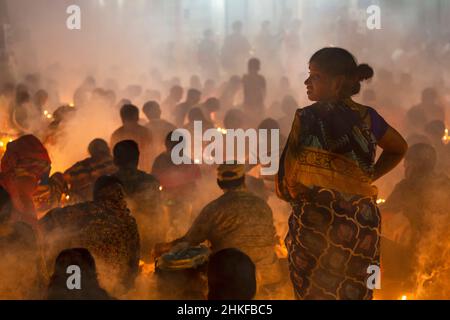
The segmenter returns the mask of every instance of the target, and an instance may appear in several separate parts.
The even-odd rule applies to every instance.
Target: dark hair
[[[97,299],[102,300],[111,299],[108,295],[100,286],[98,282],[95,260],[89,251],[84,248],[74,248],[70,249],[67,249],[61,252],[56,259],[55,263],[54,272],[50,280],[48,288],[48,300],[93,300]],[[80,275],[81,289],[70,290],[67,286],[67,282],[69,275],[67,273],[69,266],[76,266],[80,268]]]
[[[134,105],[130,104],[126,104],[121,108],[120,113],[121,119],[124,121],[137,122],[139,119],[139,109]]]
[[[34,95],[33,100],[35,104],[40,106],[44,103],[45,103],[49,96],[46,90],[40,89]]]
[[[205,118],[201,109],[197,107],[195,107],[190,110],[188,114],[188,118],[190,122],[199,121],[205,121]]]
[[[187,137],[183,135],[179,137],[179,139],[175,141],[172,141],[172,136],[175,131],[172,131],[168,133],[165,140],[165,146],[168,151],[172,150],[174,147],[180,143],[185,143],[185,142],[187,139]]]
[[[259,59],[255,58],[251,58],[248,62],[248,68],[251,69],[260,69],[261,65],[261,63]]]
[[[425,88],[422,92],[422,100],[425,102],[431,101],[435,101],[436,100],[438,96],[437,92],[434,88],[430,87],[429,88]]]
[[[182,87],[178,85],[173,85],[175,86],[172,86],[170,90],[170,94],[171,96],[174,95],[183,95],[183,89]]]
[[[223,190],[235,189],[243,185],[245,182],[246,177],[244,176],[234,180],[221,180],[217,179],[217,183],[219,187]]]
[[[11,216],[13,206],[12,205],[11,199],[9,193],[2,187],[0,187],[0,224],[4,223],[4,222],[8,221]]]
[[[118,108],[116,109],[120,109],[126,105],[131,104],[132,104],[131,100],[124,98],[122,98],[118,103],[116,107]]]
[[[102,139],[96,138],[98,139],[95,139],[89,144],[88,149],[89,154],[94,158],[98,159],[99,158],[105,157],[110,155],[110,150],[108,145],[106,141]]]
[[[249,257],[245,253],[233,248],[229,248],[217,252],[210,257],[208,265],[208,300],[249,300],[253,299],[256,293],[256,270],[255,265]]]
[[[324,72],[333,76],[345,76],[346,80],[342,89],[341,94],[342,98],[346,98],[358,94],[361,89],[361,81],[371,79],[374,75],[374,70],[367,64],[358,64],[354,56],[348,51],[342,48],[328,47],[316,52],[311,58],[309,62],[315,64]]]
[[[144,104],[143,109],[144,114],[146,115],[149,120],[152,119],[159,119],[161,115],[161,111],[159,103],[155,101],[149,101]]]
[[[209,113],[214,112],[218,112],[216,111],[220,110],[220,100],[214,97],[211,97],[204,102],[204,106],[207,112]]]
[[[234,108],[227,111],[224,118],[224,125],[226,129],[237,129],[243,127],[245,116],[245,115],[242,110]]]
[[[125,140],[116,144],[113,151],[114,158],[114,162],[117,167],[131,167],[129,166],[138,167],[140,153],[138,144],[132,140]]]
[[[21,105],[23,104],[31,101],[31,98],[29,92],[26,90],[20,89],[19,91],[19,88],[16,92],[16,103],[17,105]]]

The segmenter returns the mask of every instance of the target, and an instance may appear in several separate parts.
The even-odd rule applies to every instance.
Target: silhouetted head
[[[229,248],[220,251],[210,256],[208,267],[208,300],[252,300],[256,293],[256,270],[255,265],[249,257],[245,253],[233,248]]]
[[[199,90],[195,89],[189,89],[187,96],[187,101],[192,104],[194,105],[199,103],[201,99],[201,93]]]
[[[120,113],[121,118],[123,123],[137,123],[139,120],[139,109],[135,106],[131,104],[126,104],[121,108]]]
[[[124,106],[126,105],[130,105],[132,104],[131,100],[123,98],[117,103],[117,108],[120,109]]]
[[[138,145],[135,141],[131,140],[126,140],[120,142],[115,145],[113,152],[114,159],[114,163],[117,167],[122,168],[137,168],[138,166],[140,153]]]
[[[179,144],[180,143],[186,143],[184,142],[188,139],[187,138],[182,136],[177,139],[174,140],[176,141],[172,141],[172,136],[174,132],[175,131],[171,131],[166,137],[165,142],[166,152],[171,152],[173,148]]]
[[[170,96],[176,101],[180,101],[182,99],[183,95],[183,88],[177,84],[170,89]]]
[[[18,89],[16,91],[16,105],[20,106],[21,105],[31,102],[31,97],[27,89],[25,88]]]
[[[197,107],[191,109],[188,114],[188,118],[189,122],[200,121],[205,121],[205,118],[201,109]]]
[[[213,97],[208,99],[204,102],[204,106],[206,110],[208,113],[217,112],[220,110],[220,103],[219,99]]]
[[[89,144],[88,149],[88,151],[91,157],[95,159],[101,159],[110,156],[110,150],[108,145],[106,141],[102,139],[95,139]]]
[[[309,63],[310,75],[306,82],[308,98],[313,101],[335,101],[349,98],[359,93],[361,88],[361,81],[369,79],[373,77],[374,73],[373,69],[367,64],[357,64],[356,60],[352,54],[345,49],[332,47],[328,47],[317,51],[311,58]]]
[[[84,248],[73,248],[64,250],[58,255],[55,262],[54,275],[58,275],[60,276],[67,277],[67,271],[68,267],[73,265],[77,266],[81,269],[82,275],[81,279],[85,278],[91,279],[97,277],[96,270],[96,264],[94,258],[88,250]]]
[[[241,164],[237,164],[237,162],[232,162],[234,163],[220,165],[217,170],[217,184],[223,191],[227,191],[243,187],[245,184],[245,165]]]
[[[161,109],[159,103],[155,101],[150,101],[146,103],[145,103],[143,107],[143,112],[149,120],[151,120],[160,119],[161,115]]]
[[[265,129],[266,130],[273,130],[280,129],[279,123],[274,119],[270,118],[266,118],[259,124],[258,129],[261,130]]]
[[[249,73],[256,73],[260,71],[261,63],[259,59],[255,58],[251,58],[248,62],[248,69]]]
[[[71,248],[63,251],[58,255],[55,262],[54,271],[49,283],[48,292],[48,300],[80,300],[99,299],[106,298],[106,294],[103,292],[103,297],[99,295],[99,291],[103,291],[98,284],[96,265],[94,258],[88,250],[84,248]],[[76,285],[76,281],[70,281],[69,277],[78,278],[79,280],[79,288],[71,289],[68,288],[68,283]]]

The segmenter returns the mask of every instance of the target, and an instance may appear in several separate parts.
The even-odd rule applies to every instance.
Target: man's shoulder
[[[90,167],[92,163],[92,159],[91,158],[87,158],[83,160],[77,162],[64,172],[66,173],[64,174],[76,174],[85,169]]]
[[[151,131],[148,127],[138,124],[136,125],[136,129],[139,133],[144,134],[150,134],[151,132]]]

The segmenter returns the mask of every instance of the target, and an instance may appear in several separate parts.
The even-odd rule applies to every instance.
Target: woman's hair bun
[[[367,64],[361,64],[357,66],[357,74],[360,81],[371,79],[374,75],[374,71],[372,67],[371,67]]]

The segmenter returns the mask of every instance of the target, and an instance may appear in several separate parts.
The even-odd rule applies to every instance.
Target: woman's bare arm
[[[384,150],[381,155],[375,164],[374,174],[373,177],[373,181],[377,180],[395,168],[401,161],[404,157],[408,149],[408,145],[402,136],[393,128],[389,127],[386,132],[384,136],[378,141],[378,145]]]

